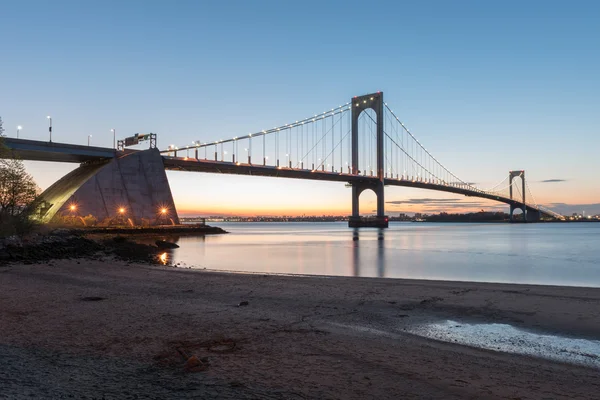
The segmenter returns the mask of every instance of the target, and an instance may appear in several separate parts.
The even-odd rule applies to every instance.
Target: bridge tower
[[[512,183],[514,178],[520,177],[522,182],[522,189],[521,191],[522,195],[522,199],[521,206],[517,204],[510,204],[510,222],[514,221],[513,214],[515,209],[521,209],[523,217],[523,222],[527,222],[527,212],[525,202],[526,198],[526,194],[525,171],[523,170],[517,170],[515,171],[509,171],[509,185],[510,199],[513,200],[513,190]]]
[[[355,181],[351,182],[352,188],[352,214],[349,220],[349,227],[356,227],[368,226],[377,227],[388,227],[388,219],[385,213],[384,186],[384,115],[383,92],[381,92],[354,97],[351,101],[352,108],[351,125],[352,134],[351,139],[351,151],[352,155],[351,166],[351,171],[353,175],[359,175],[359,139],[358,120],[361,113],[368,109],[372,109],[376,115],[376,151],[377,173],[377,180],[367,179],[363,181]],[[375,219],[364,219],[360,217],[359,208],[359,198],[361,193],[368,189],[373,190],[377,198],[377,213]]]

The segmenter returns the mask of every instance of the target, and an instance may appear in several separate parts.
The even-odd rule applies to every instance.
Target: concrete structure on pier
[[[165,171],[163,159],[156,148],[127,154],[120,152],[118,157],[85,163],[55,183],[42,193],[36,201],[32,215],[41,222],[49,222],[55,218],[66,217],[85,217],[90,215],[103,225],[124,225],[139,226],[179,224],[179,220]]]

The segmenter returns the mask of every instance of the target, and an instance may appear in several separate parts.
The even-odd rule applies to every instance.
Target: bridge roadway
[[[355,182],[378,182],[376,177],[356,175],[317,170],[313,172],[312,170],[227,162],[167,156],[162,155],[165,169],[172,170],[243,175],[292,178],[298,179],[330,181],[350,183]],[[24,160],[80,163],[113,158],[122,153],[110,148],[21,139],[3,137],[3,143],[15,155]],[[505,197],[453,186],[399,179],[384,178],[384,186],[394,186],[411,187],[460,194],[467,196],[483,198],[501,202],[519,207],[521,202]],[[526,205],[528,211],[539,211],[544,214],[551,215],[530,205]],[[125,153],[135,152],[139,150],[126,149]]]
[[[274,177],[292,178],[310,180],[330,181],[351,183],[356,182],[378,182],[376,177],[357,175],[328,171],[299,169],[273,166],[238,163],[189,158],[180,158],[163,156],[164,167],[169,170],[229,174]],[[515,206],[520,207],[522,203],[516,200],[479,191],[446,185],[391,178],[384,178],[384,186],[391,186],[411,187],[460,194],[470,197],[478,197],[501,202]],[[530,205],[525,205],[528,211],[537,211],[552,216],[544,211]]]
[[[58,162],[66,162],[79,163],[115,157],[117,153],[115,149],[109,148],[90,146],[69,144],[53,142],[3,137],[2,141],[7,148],[15,155],[22,160]]]

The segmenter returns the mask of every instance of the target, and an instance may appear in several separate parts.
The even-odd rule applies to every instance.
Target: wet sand
[[[600,392],[600,369],[428,339],[409,333],[411,326],[429,321],[496,322],[534,331],[596,340],[600,339],[600,289],[430,281],[231,274],[129,264],[119,261],[83,260],[59,260],[44,265],[0,265],[0,398],[120,398],[343,399],[453,398],[554,399],[566,398],[597,399]]]

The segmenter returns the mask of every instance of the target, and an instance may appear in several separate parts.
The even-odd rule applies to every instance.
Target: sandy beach
[[[415,398],[438,399],[557,399],[564,398],[597,399],[600,392],[600,369],[434,340],[409,333],[412,325],[444,319],[509,324],[522,329],[577,338],[600,339],[600,289],[582,288],[405,280],[236,274],[149,266],[123,262],[79,259],[50,261],[44,264],[11,264],[0,267],[0,398],[161,399],[202,398],[246,399],[384,399]]]

